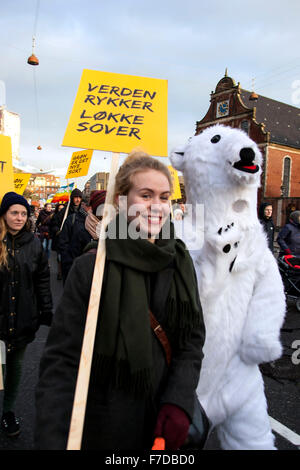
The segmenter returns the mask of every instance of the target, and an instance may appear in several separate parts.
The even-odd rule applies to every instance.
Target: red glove
[[[176,450],[180,448],[184,443],[188,435],[189,425],[190,427],[190,421],[186,413],[182,409],[175,405],[171,404],[164,404],[161,408],[159,412],[154,433],[155,437],[163,437],[166,442],[166,449],[171,450]]]
[[[292,253],[290,249],[288,248],[284,250],[285,255],[291,255]]]

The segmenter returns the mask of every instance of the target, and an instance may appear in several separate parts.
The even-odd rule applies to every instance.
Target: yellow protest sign
[[[30,178],[31,174],[25,173],[14,173],[14,191],[19,194],[22,195],[23,195],[23,193],[26,188]]]
[[[181,199],[182,197],[180,186],[179,178],[177,170],[175,170],[172,166],[168,166],[168,168],[170,172],[173,184],[173,191],[170,197],[170,201],[171,200]]]
[[[119,152],[128,153],[135,148],[142,149],[152,155],[159,156],[168,156],[167,141],[167,80],[127,75],[84,69],[82,75],[78,90],[62,145],[66,146],[101,150],[119,153]]]
[[[0,202],[6,192],[14,191],[14,182],[13,173],[12,158],[11,137],[0,134]]]
[[[65,177],[66,179],[70,179],[87,175],[89,168],[93,152],[93,150],[87,150],[83,151],[75,152],[72,155],[71,159],[66,176]]]

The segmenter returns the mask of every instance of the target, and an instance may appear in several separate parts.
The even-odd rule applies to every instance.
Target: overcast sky
[[[194,133],[196,121],[202,119],[209,106],[210,94],[224,74],[226,66],[229,75],[245,89],[251,90],[251,80],[255,76],[255,90],[262,95],[296,106],[300,104],[295,98],[295,87],[300,79],[300,30],[299,26],[300,10],[300,0],[243,0],[184,0],[113,0],[109,2],[102,0],[0,0],[0,47],[1,55],[0,78],[5,84],[7,109],[21,115],[20,159],[22,163],[33,165],[44,170],[67,167],[74,149],[61,146],[83,69],[88,69],[166,79],[168,80],[168,149],[185,142]],[[109,170],[110,155],[95,150],[88,177],[98,171]],[[35,52],[41,64],[35,68],[27,64],[27,58],[31,55],[33,34],[36,38]],[[78,180],[78,186],[82,187],[88,176]],[[41,152],[35,148],[39,145],[43,146]]]

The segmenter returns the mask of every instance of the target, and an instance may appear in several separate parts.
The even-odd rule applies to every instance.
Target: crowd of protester
[[[106,237],[106,257],[100,307],[100,321],[97,327],[82,447],[86,449],[149,449],[156,436],[163,436],[168,450],[178,450],[186,441],[193,418],[195,391],[201,368],[205,330],[193,263],[183,242],[176,237],[171,219],[175,221],[182,220],[187,213],[184,204],[175,204],[171,210],[169,198],[172,191],[172,180],[167,168],[156,160],[146,155],[136,154],[128,157],[120,168],[116,178],[114,200],[119,227],[124,219],[128,232],[125,238],[117,231],[114,237]],[[20,422],[14,411],[27,345],[33,341],[40,325],[51,326],[40,365],[40,373],[36,391],[35,445],[39,449],[62,449],[66,447],[85,321],[106,195],[106,191],[93,191],[88,201],[84,201],[81,190],[73,189],[68,203],[46,204],[41,208],[30,206],[24,197],[12,192],[4,194],[0,208],[0,341],[5,345],[6,360],[2,368],[4,387],[1,428],[8,437],[16,437],[20,432]],[[276,239],[283,253],[299,255],[300,211],[294,211]],[[272,204],[266,202],[260,206],[258,216],[265,232],[269,248],[273,253],[275,227],[272,218]],[[167,361],[164,352],[155,335],[148,335],[156,316],[170,339],[172,355]],[[63,287],[62,297],[54,315],[50,282],[50,252],[52,268]],[[140,234],[136,240],[130,237],[128,228],[131,222],[137,220]],[[168,240],[160,234],[167,223],[170,227]],[[124,212],[121,201],[123,196],[127,197],[128,206]],[[132,217],[130,210],[137,204],[140,212]]]
[[[97,327],[82,449],[122,448],[150,449],[155,437],[164,437],[167,449],[174,450],[180,448],[186,440],[193,415],[196,388],[202,362],[205,331],[195,272],[191,258],[182,241],[176,238],[170,215],[170,197],[172,190],[172,179],[166,166],[149,156],[136,154],[128,157],[119,170],[116,180],[114,199],[116,210],[114,221],[129,227],[131,222],[137,222],[139,237],[133,240],[128,231],[126,239],[118,232],[106,239],[106,257],[100,307],[102,320]],[[53,205],[47,202],[43,208],[30,207],[25,198],[13,192],[4,194],[0,208],[0,342],[5,345],[6,362],[2,368],[4,387],[1,429],[9,438],[18,436],[21,429],[15,408],[27,345],[33,341],[40,326],[45,324],[50,328],[40,365],[39,380],[36,389],[35,445],[37,449],[65,449],[66,445],[84,327],[90,293],[106,191],[93,191],[88,201],[84,201],[80,189],[73,189],[68,203]],[[50,280],[50,265],[58,280],[62,280],[63,294],[54,313]],[[153,327],[153,320],[166,329],[172,354],[167,356]],[[130,211],[137,203],[142,210],[134,216],[130,215]],[[170,227],[168,239],[161,236],[164,225]],[[128,209],[122,210],[121,198],[127,196]],[[177,207],[176,218],[183,218],[184,208]],[[119,424],[126,421],[129,428]]]

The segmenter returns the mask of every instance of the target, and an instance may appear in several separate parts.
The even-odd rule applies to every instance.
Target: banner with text
[[[14,180],[13,171],[12,158],[11,137],[0,134],[0,203],[5,193],[12,191],[15,191],[14,186]]]
[[[31,174],[25,173],[14,173],[14,187],[15,192],[21,195],[23,195],[28,183],[31,176]]]
[[[167,80],[119,74],[85,69],[82,74],[80,83],[62,145],[66,146],[93,149],[114,152],[130,153],[134,148],[139,148],[155,156],[167,156]]]
[[[73,152],[66,176],[64,177],[67,179],[78,178],[76,177],[86,176],[88,172],[93,152],[93,150],[87,150],[83,151]]]

